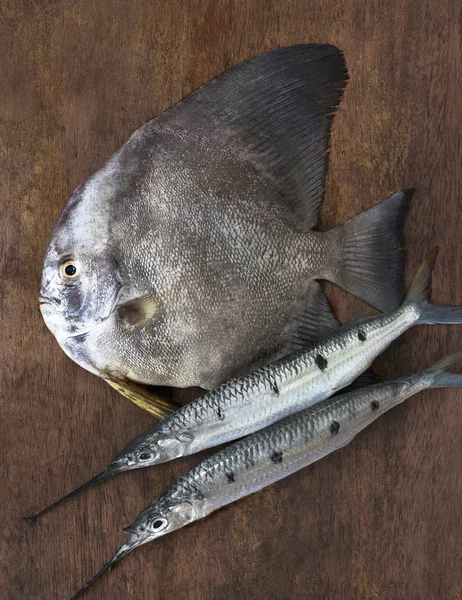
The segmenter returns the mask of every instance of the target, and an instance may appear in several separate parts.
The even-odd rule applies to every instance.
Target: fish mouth
[[[58,297],[44,295],[40,292],[39,299],[39,303],[42,314],[48,318],[58,318],[66,324],[66,327],[60,322],[54,329],[59,329],[59,336],[62,340],[66,339],[74,341],[80,341],[90,334],[93,330],[107,321],[114,312],[123,289],[123,283],[120,283],[115,290],[109,300],[107,314],[103,316],[96,322],[79,331],[76,326],[72,324],[72,320],[68,316],[64,315],[62,310],[61,301]],[[51,326],[47,323],[53,334],[58,337]],[[67,328],[67,332],[61,331]]]
[[[89,334],[92,328],[90,327],[85,330],[75,332],[76,328],[68,323],[68,321],[62,313],[62,311],[58,309],[61,303],[57,298],[43,296],[39,296],[39,307],[42,314],[48,327],[57,338],[67,339],[72,338],[83,338]],[[72,332],[68,335],[62,336],[60,333],[63,328],[70,328]],[[67,325],[64,327],[63,324]]]
[[[78,334],[69,335],[68,334],[67,339],[77,339],[81,338],[82,339],[84,338],[90,333],[91,329],[88,329],[87,331],[76,333]]]
[[[42,305],[46,305],[46,304],[54,306],[60,306],[61,302],[62,301],[58,298],[54,297],[48,297],[40,294],[39,299],[39,304]]]

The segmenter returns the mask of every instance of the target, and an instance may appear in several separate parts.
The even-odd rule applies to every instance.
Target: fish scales
[[[159,501],[159,505],[177,502],[189,492],[198,497],[202,506],[196,518],[204,516],[226,504],[259,490],[297,471],[350,442],[358,433],[383,414],[409,397],[435,384],[435,373],[425,371],[418,374],[360,389],[325,400],[232,444],[215,455],[206,459],[170,487]],[[462,383],[462,376],[458,376],[458,385]],[[462,356],[460,351],[457,355],[458,361]]]
[[[74,600],[124,556],[139,546],[176,530],[211,513],[216,510],[284,478],[347,444],[362,430],[390,409],[422,390],[433,387],[462,387],[462,375],[448,372],[449,367],[462,359],[462,350],[442,359],[425,371],[330,398],[319,403],[232,444],[215,455],[204,460],[196,467],[180,478],[156,500],[139,514],[133,525],[124,530],[130,536],[110,560],[71,600]]]
[[[350,383],[356,376],[369,367],[375,357],[420,317],[414,305],[404,305],[391,314],[366,319],[357,324],[345,327],[341,332],[277,362],[263,367],[248,375],[223,385],[199,399],[181,408],[150,431],[154,441],[157,436],[188,433],[188,440],[183,444],[179,443],[174,451],[179,455],[192,453],[246,435],[329,396]],[[145,435],[146,444],[149,445],[150,432]],[[361,340],[358,331],[365,339]]]
[[[326,338],[243,377],[229,382],[180,409],[130,442],[105,471],[40,513],[44,512],[99,480],[122,471],[154,465],[231,441],[252,433],[321,401],[351,383],[371,365],[372,361],[398,337],[413,325],[427,323],[462,323],[462,308],[428,303],[427,295],[431,272],[436,256],[435,250],[419,269],[407,298],[401,306],[387,314],[369,317],[350,323]],[[248,456],[249,465],[254,457]]]
[[[131,383],[212,389],[230,379],[286,355],[338,326],[316,279],[330,280],[382,311],[396,307],[402,299],[401,227],[411,192],[399,192],[335,229],[326,232],[314,231],[323,196],[331,123],[348,77],[343,54],[331,45],[300,45],[276,50],[246,61],[208,83],[176,105],[141,127],[99,170],[75,190],[54,227],[44,263],[40,295],[41,310],[46,323],[65,352],[81,366],[115,384],[121,392]],[[166,409],[161,403],[144,395],[137,403],[157,415]],[[137,402],[133,386],[125,395]]]

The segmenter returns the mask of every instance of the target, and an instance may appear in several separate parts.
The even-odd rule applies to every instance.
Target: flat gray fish
[[[419,269],[410,292],[402,305],[387,314],[354,320],[326,338],[277,361],[223,385],[181,408],[132,441],[112,462],[108,468],[81,487],[29,519],[34,520],[58,504],[100,480],[123,471],[149,466],[194,453],[243,437],[329,397],[350,384],[372,364],[373,360],[397,338],[414,325],[432,323],[462,323],[462,308],[429,304],[427,298],[427,291],[436,253],[436,249]]]
[[[43,319],[67,355],[88,370],[103,377],[149,385],[211,388],[291,351],[320,335],[316,315],[325,298],[312,287],[314,278],[332,281],[380,310],[397,306],[402,299],[401,221],[410,197],[406,192],[397,193],[339,227],[326,232],[313,231],[322,200],[331,122],[348,77],[343,54],[331,45],[298,45],[269,52],[240,64],[206,84],[142,127],[93,175],[74,191],[53,229],[44,264],[40,295]]]
[[[76,598],[96,579],[111,568],[116,562],[135,548],[207,516],[219,508],[252,494],[292,474],[349,443],[361,431],[386,412],[415,394],[429,388],[462,387],[462,375],[446,371],[453,364],[462,359],[462,350],[442,359],[432,367],[419,373],[332,397],[234,443],[204,461],[178,480],[158,499],[140,513],[133,525],[124,530],[129,536],[110,561],[72,599]]]

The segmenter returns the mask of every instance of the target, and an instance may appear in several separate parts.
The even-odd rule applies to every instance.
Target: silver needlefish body
[[[446,371],[450,366],[462,359],[462,350],[442,359],[432,367],[419,373],[357,390],[330,398],[236,442],[204,461],[177,481],[158,499],[140,513],[133,525],[123,530],[130,535],[128,539],[98,574],[75,595],[72,600],[76,598],[94,581],[134,548],[172,532],[192,522],[205,517],[219,508],[258,491],[292,474],[347,444],[361,431],[387,411],[424,389],[440,387],[462,387],[462,375]]]
[[[33,520],[53,507],[95,482],[120,472],[161,463],[243,437],[327,398],[352,382],[369,367],[375,358],[403,333],[415,324],[436,323],[462,323],[462,308],[430,304],[427,300],[427,290],[436,254],[435,249],[419,270],[407,298],[400,307],[387,314],[369,317],[349,324],[320,341],[289,356],[221,386],[175,412],[128,444],[107,469],[91,481],[29,519]]]
[[[394,194],[345,224],[326,232],[313,231],[323,197],[331,122],[348,77],[342,52],[330,45],[301,45],[279,49],[246,61],[214,79],[136,131],[104,165],[74,191],[54,227],[43,267],[40,300],[43,318],[64,351],[81,366],[102,377],[150,385],[212,389],[227,380],[284,355],[316,337],[318,305],[313,302],[313,279],[331,280],[380,310],[388,310],[402,302],[401,222],[408,203],[408,192]]]

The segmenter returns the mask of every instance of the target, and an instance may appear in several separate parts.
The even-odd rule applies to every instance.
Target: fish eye
[[[156,532],[158,532],[165,528],[169,522],[165,519],[157,515],[151,519],[151,529]]]
[[[155,457],[154,456],[152,452],[148,449],[141,449],[140,453],[138,455],[139,460],[142,461],[146,461],[150,460]]]
[[[77,261],[71,260],[65,260],[60,266],[60,275],[63,280],[68,281],[76,280],[80,274],[80,267]]]

